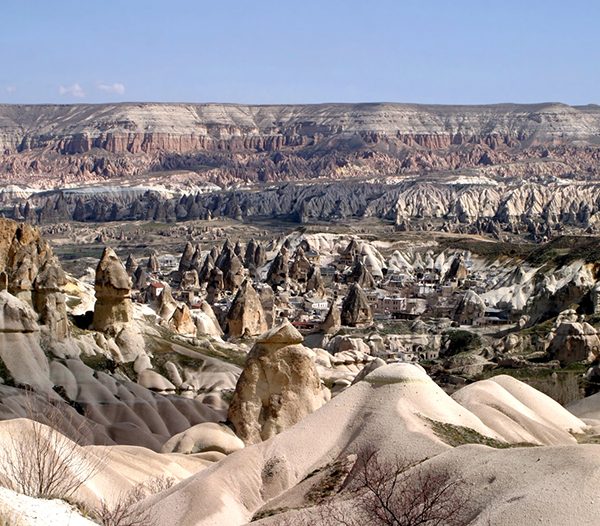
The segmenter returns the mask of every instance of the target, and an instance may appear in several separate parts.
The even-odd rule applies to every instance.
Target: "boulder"
[[[162,448],[162,453],[171,453],[192,454],[201,453],[209,451],[216,451],[227,455],[236,451],[244,447],[244,442],[236,436],[230,428],[219,423],[206,422],[194,426],[182,432],[175,435],[164,444]]]
[[[247,444],[253,444],[269,438],[292,426],[303,418],[323,405],[329,395],[322,387],[315,363],[315,353],[301,344],[303,340],[302,335],[286,320],[284,323],[272,329],[258,339],[248,356],[243,370],[238,381],[228,412],[228,418],[240,438]]]
[[[145,388],[153,391],[162,392],[175,391],[175,385],[158,373],[149,369],[143,369],[138,376],[138,383]]]
[[[93,327],[98,331],[116,333],[133,320],[133,307],[131,297],[131,285],[129,277],[125,268],[112,248],[107,247],[104,251],[96,270],[95,282],[96,302],[94,310]]]
[[[370,354],[371,351],[369,346],[361,339],[343,335],[333,337],[329,342],[327,348],[330,353],[335,354],[346,351],[358,351],[365,354]]]
[[[48,327],[50,334],[53,339],[61,341],[69,336],[70,332],[66,306],[65,296],[62,290],[67,283],[65,272],[57,261],[52,258],[44,262],[34,281],[33,302],[34,309],[39,313],[41,323]]]
[[[586,322],[572,321],[561,321],[551,334],[551,339],[547,349],[549,357],[560,361],[563,366],[575,362],[583,362],[592,363],[600,354],[600,339],[598,333],[595,328]]]

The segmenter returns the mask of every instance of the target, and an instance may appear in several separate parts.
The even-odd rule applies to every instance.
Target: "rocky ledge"
[[[224,104],[149,104],[127,103],[111,105],[0,105],[0,177],[5,181],[27,183],[44,188],[53,188],[63,184],[176,170],[189,170],[203,180],[226,185],[243,181],[272,181],[321,177],[340,178],[369,175],[390,175],[483,166],[502,166],[517,162],[519,171],[537,173],[541,162],[545,171],[555,175],[574,173],[588,175],[596,173],[600,154],[600,106],[575,107],[554,103],[526,105],[454,106],[431,106],[389,103],[255,106]]]

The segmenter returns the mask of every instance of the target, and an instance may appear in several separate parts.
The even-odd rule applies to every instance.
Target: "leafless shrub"
[[[392,461],[382,461],[376,451],[365,451],[360,454],[353,469],[354,475],[346,488],[333,500],[321,508],[324,524],[337,524],[345,526],[462,526],[469,522],[466,505],[469,497],[469,492],[463,480],[446,470],[434,468],[423,463],[414,464],[398,458]],[[341,503],[344,494],[352,503],[351,509]]]
[[[147,497],[161,492],[166,490],[173,486],[175,482],[174,478],[161,476],[148,479],[143,483],[138,484],[128,491],[121,494],[114,503],[110,504],[103,500],[97,515],[97,519],[102,526],[152,526],[155,522],[149,510],[141,508],[138,504]]]
[[[40,399],[29,393],[25,399],[24,407],[26,416],[30,421],[26,432],[18,434],[13,433],[0,452],[0,460],[5,477],[4,484],[8,488],[32,497],[70,499],[79,488],[102,468],[106,460],[106,456],[80,447],[78,441],[70,439],[57,430],[66,426],[72,429],[77,437],[85,436],[85,419],[74,423],[68,414],[64,413],[49,401],[40,406]]]

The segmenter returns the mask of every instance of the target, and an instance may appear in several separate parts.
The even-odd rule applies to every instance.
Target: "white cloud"
[[[7,85],[9,86],[5,86],[5,89],[6,93],[11,94],[15,93],[17,89],[16,86],[12,85]]]
[[[69,95],[73,97],[81,98],[85,97],[85,93],[83,89],[78,82],[74,84],[69,86],[62,86],[64,85],[59,86],[59,95]]]
[[[99,83],[98,88],[102,91],[109,93],[121,95],[125,93],[125,84],[116,82],[111,84]]]

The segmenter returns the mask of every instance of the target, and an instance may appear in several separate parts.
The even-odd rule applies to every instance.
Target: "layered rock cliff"
[[[27,181],[42,187],[173,170],[190,170],[202,179],[224,184],[246,181],[270,181],[324,177],[340,178],[378,174],[385,175],[478,166],[498,166],[516,162],[531,164],[517,169],[532,172],[539,171],[538,162],[555,175],[576,171],[582,173],[595,172],[600,158],[600,106],[575,107],[559,104],[468,106],[431,106],[387,103],[255,106],[227,104],[146,104],[126,103],[105,105],[0,105],[0,176],[5,181]]]

